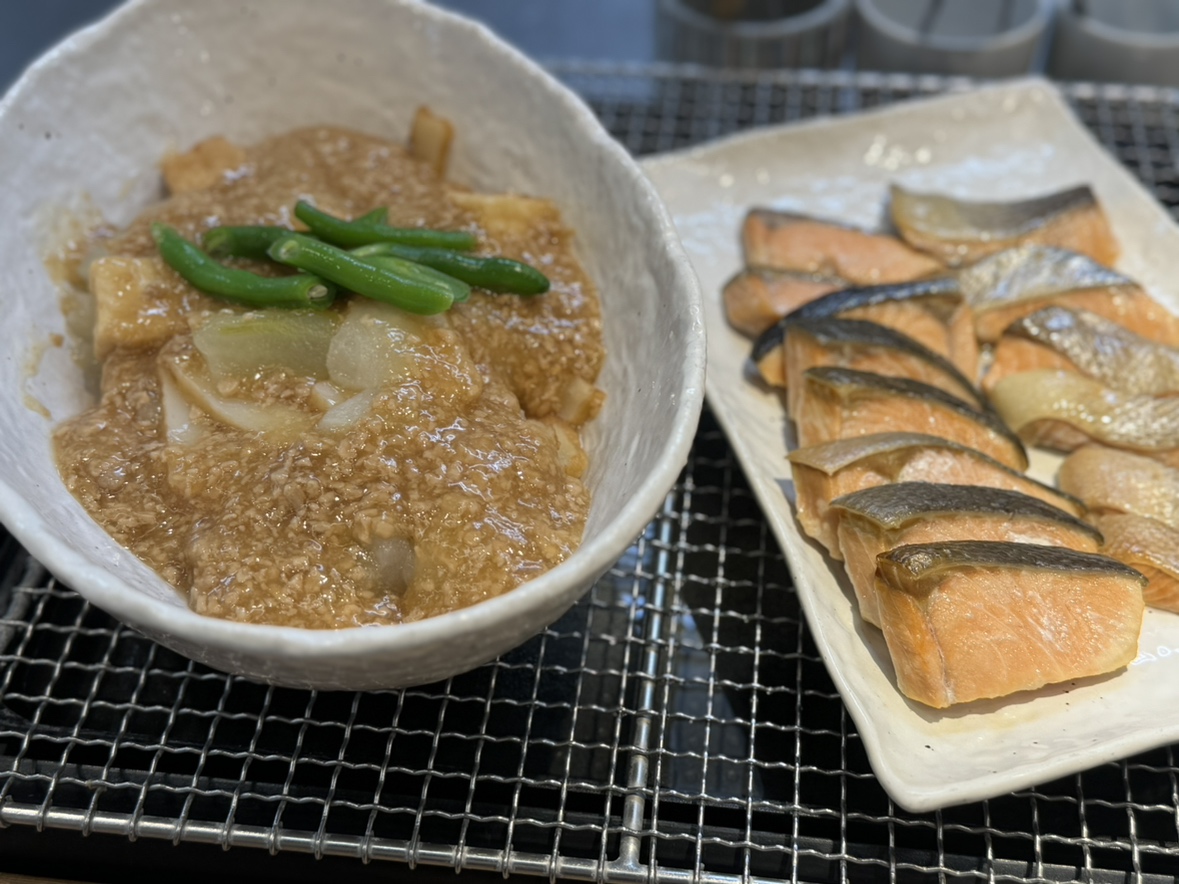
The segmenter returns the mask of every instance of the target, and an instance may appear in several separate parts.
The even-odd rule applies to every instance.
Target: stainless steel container
[[[987,77],[1011,76],[1029,71],[1052,17],[1053,0],[856,0],[858,27],[858,66],[865,70],[897,71]]]
[[[659,56],[665,60],[744,68],[806,67],[811,68],[838,67],[843,61],[851,0],[658,0],[657,33]]]
[[[1063,79],[1179,86],[1179,4],[1172,0],[1118,0],[1111,2],[1088,0],[1088,2],[1071,2],[1060,10],[1049,65],[1051,75]]]

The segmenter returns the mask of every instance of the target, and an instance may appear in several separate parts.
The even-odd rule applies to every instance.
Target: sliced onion
[[[193,335],[194,344],[204,357],[212,374],[218,378],[246,378],[266,369],[285,369],[299,376],[327,378],[327,355],[338,323],[333,314],[310,311],[279,309],[266,309],[243,313],[222,312],[212,315]]]
[[[344,392],[336,385],[328,381],[320,380],[313,385],[309,399],[311,404],[322,411],[326,411],[346,398]]]
[[[201,435],[200,427],[192,421],[192,406],[179,389],[170,371],[162,370],[159,373],[163,419],[167,442],[171,444],[189,445],[196,441]]]
[[[275,441],[297,438],[311,428],[314,422],[314,416],[286,405],[276,403],[264,405],[223,397],[217,390],[213,380],[207,371],[197,367],[189,360],[170,360],[163,363],[171,374],[184,398],[191,404],[197,406],[217,421],[242,430],[264,434]]]
[[[370,413],[377,394],[376,390],[369,390],[357,394],[334,405],[327,410],[320,419],[317,425],[319,429],[329,432],[341,432],[350,428]]]
[[[390,305],[363,299],[350,303],[346,317],[333,338],[326,359],[328,375],[333,382],[347,389],[368,390],[409,380],[417,376],[418,368],[415,349],[422,346],[426,335],[437,322],[425,317],[417,317]]]
[[[387,592],[400,593],[413,581],[416,568],[416,553],[413,544],[408,540],[402,538],[376,539],[370,547],[370,552],[377,571],[377,579],[379,587]]]

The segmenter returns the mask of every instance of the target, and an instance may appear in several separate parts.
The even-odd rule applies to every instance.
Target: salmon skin
[[[893,183],[890,189],[892,219],[901,236],[912,245],[951,265],[969,264],[996,252],[1024,243],[1064,247],[1089,256],[1102,264],[1112,264],[1118,257],[1119,249],[1108,222],[1091,189],[1084,185],[1029,199],[1014,201],[971,201],[938,194],[920,193]]]
[[[790,324],[786,339],[784,376],[800,377],[807,368],[824,365],[833,365],[873,372],[886,376],[911,378],[929,384],[967,401],[978,409],[989,409],[988,402],[966,377],[946,359],[899,331],[867,321],[834,317],[817,317],[796,320]],[[798,406],[802,398],[803,384],[788,385],[787,411],[796,420]]]
[[[837,520],[829,513],[829,502],[843,495],[890,482],[920,481],[1002,488],[1033,496],[1075,516],[1084,515],[1085,505],[1073,496],[1012,469],[980,451],[943,438],[915,432],[884,432],[833,441],[795,450],[789,454],[794,484],[797,516],[805,533],[822,543],[836,559],[840,558],[837,535]]]
[[[901,240],[885,234],[877,234],[834,222],[816,219],[793,213],[756,208],[749,211],[742,226],[742,241],[746,265],[837,276],[857,285],[870,285],[911,280],[938,272],[944,268],[936,259],[912,248]]]
[[[1072,372],[1042,370],[1011,375],[1001,380],[991,389],[991,401],[1002,419],[1028,443],[1068,452],[1090,441],[1169,458],[1175,457],[1179,446],[1179,396],[1144,396],[1119,393],[1094,380]]]
[[[828,275],[757,267],[744,269],[725,284],[722,293],[727,319],[736,330],[754,339],[774,324],[777,320],[819,296],[846,287],[848,283],[840,278]]]
[[[1149,517],[1126,513],[1109,513],[1094,517],[1094,522],[1105,538],[1101,551],[1142,573],[1147,581],[1144,594],[1145,605],[1179,613],[1179,530]]]
[[[1058,475],[1058,483],[1062,489],[1077,496],[1095,513],[1131,513],[1159,521],[1179,531],[1179,470],[1142,455],[1097,445],[1086,445],[1073,452],[1062,462]]]
[[[969,379],[977,378],[978,352],[970,311],[954,277],[941,277],[908,283],[850,288],[825,294],[791,312],[763,332],[755,341],[751,356],[768,382],[779,387],[785,385],[785,375],[779,376],[783,364],[782,349],[789,326],[795,322],[830,317],[867,320],[902,332],[939,355],[948,359]]]
[[[883,528],[897,530],[936,513],[993,515],[999,517],[1024,517],[1060,523],[1088,536],[1095,543],[1100,543],[1100,533],[1091,525],[1072,514],[1045,501],[1020,492],[992,487],[930,482],[899,482],[872,487],[842,496],[831,502],[833,507],[870,519]]]
[[[852,287],[836,291],[799,308],[791,315],[791,319],[809,319],[832,316],[846,315],[850,310],[874,306],[887,302],[929,298],[942,299],[942,309],[947,320],[952,310],[962,299],[961,288],[956,278],[948,275],[934,278],[886,285]]]
[[[1052,505],[1019,492],[986,487],[924,482],[908,482],[876,486],[836,498],[830,506],[838,521],[837,536],[846,572],[856,592],[861,617],[873,625],[880,626],[879,604],[875,587],[876,557],[885,551],[906,544],[962,540],[998,540],[1059,546],[1096,553],[1103,538],[1093,526]]]
[[[882,629],[896,671],[898,686],[906,697],[936,708],[987,698],[999,697],[1064,681],[1107,673],[1126,667],[1136,656],[1144,609],[1143,590],[1146,580],[1140,573],[1107,556],[1051,546],[995,541],[953,541],[901,546],[877,557],[876,583]]]
[[[796,428],[800,447],[838,439],[894,430],[928,430],[932,433],[982,451],[1014,469],[1024,470],[1027,466],[1027,455],[1018,437],[993,413],[976,409],[966,402],[930,385],[904,378],[895,378],[838,367],[809,368],[804,374],[805,392],[799,407]]]
[[[1135,281],[1082,255],[1062,249],[1039,246],[1024,246],[996,254],[960,271],[957,282],[973,311],[976,334],[980,340],[990,343],[997,341],[1005,329],[1017,320],[1050,304],[1096,313],[1148,339],[1171,345],[1179,344],[1179,319],[1145,293]]]
[[[1072,310],[1057,306],[1048,306],[1020,319],[1007,328],[995,349],[983,384],[989,389],[1004,377],[1026,371],[1041,369],[1073,370],[1092,378],[1117,391],[1138,395],[1169,395],[1179,392],[1179,349],[1144,338],[1101,316],[1084,310]]]

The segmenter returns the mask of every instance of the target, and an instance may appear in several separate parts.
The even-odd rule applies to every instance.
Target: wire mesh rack
[[[872,775],[862,745],[807,632],[783,559],[725,439],[706,412],[685,471],[648,529],[580,604],[543,633],[490,665],[437,684],[391,692],[319,693],[269,687],[212,671],[165,650],[115,622],[52,579],[8,537],[0,550],[0,824],[193,843],[605,882],[900,881],[1162,881],[1179,877],[1179,766],[1171,746],[1000,798],[929,814],[909,814],[893,805]],[[615,136],[636,155],[676,148],[752,126],[849,111],[968,85],[960,81],[838,73],[721,73],[681,67],[603,67],[563,64],[553,70],[584,96]],[[1161,90],[1071,86],[1065,92],[1085,124],[1174,211],[1179,207],[1179,95]]]

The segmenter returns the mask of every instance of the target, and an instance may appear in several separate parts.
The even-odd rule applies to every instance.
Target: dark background
[[[435,0],[435,4],[483,21],[505,39],[536,59],[557,58],[606,59],[621,61],[641,61],[654,59],[654,0]],[[99,18],[119,4],[110,0],[1,0],[0,5],[0,90],[6,89],[30,62],[67,34]]]

